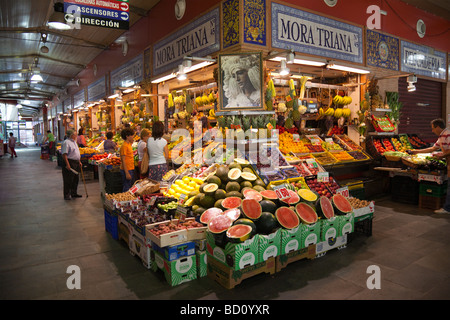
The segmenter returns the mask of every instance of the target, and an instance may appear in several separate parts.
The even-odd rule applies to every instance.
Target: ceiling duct
[[[78,79],[74,80],[72,80],[68,82],[66,86],[75,86],[79,87],[80,85],[80,80]]]

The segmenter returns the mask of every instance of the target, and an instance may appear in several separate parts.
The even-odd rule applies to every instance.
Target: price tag
[[[349,193],[348,186],[344,186],[346,187],[343,187],[336,189],[336,193],[339,194],[340,194],[347,198],[349,197]]]
[[[133,186],[128,190],[131,194],[135,194],[139,189],[140,187],[140,183],[137,183],[137,184]]]
[[[317,162],[313,159],[310,158],[306,159],[306,162],[309,168],[317,168],[318,166]]]
[[[320,139],[314,138],[310,138],[310,141],[312,145],[321,145],[321,143]]]
[[[175,219],[178,219],[178,224],[184,222],[187,216],[188,209],[187,207],[183,207],[179,205],[176,210],[175,215]]]
[[[300,142],[300,135],[298,134],[293,134],[293,141],[296,142]]]
[[[187,196],[186,194],[181,194],[178,201],[178,204],[182,205],[185,201]]]
[[[279,200],[286,200],[291,198],[289,197],[291,197],[289,192],[285,185],[286,184],[279,184],[281,185],[274,186],[273,189],[276,193]]]
[[[331,144],[334,144],[334,142],[332,138],[325,138],[325,141]]]
[[[318,182],[322,182],[326,183],[329,182],[329,173],[327,172],[318,172],[317,175],[317,180]]]

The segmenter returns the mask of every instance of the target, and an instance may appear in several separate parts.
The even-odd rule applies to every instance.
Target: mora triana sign
[[[129,7],[128,0],[124,1],[106,0],[64,0],[64,9],[66,21],[72,21],[73,24],[85,25],[102,27],[114,29],[122,29],[129,30]]]
[[[272,48],[291,49],[295,51],[313,55],[349,61],[357,63],[363,63],[363,41],[362,28],[357,26],[352,25],[297,9],[272,2]]]
[[[153,49],[153,60],[154,74],[159,74],[177,66],[183,59],[187,55],[196,55],[200,57],[204,57],[220,49],[220,16],[219,9],[215,9],[204,15],[182,29],[156,44]]]

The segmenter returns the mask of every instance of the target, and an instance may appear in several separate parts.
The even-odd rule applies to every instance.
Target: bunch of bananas
[[[352,98],[348,96],[344,96],[336,95],[333,99],[333,103],[336,105],[347,105],[351,103],[352,102]]]
[[[335,114],[335,110],[332,108],[329,107],[324,110],[323,108],[321,108],[319,110],[319,116],[333,116]]]

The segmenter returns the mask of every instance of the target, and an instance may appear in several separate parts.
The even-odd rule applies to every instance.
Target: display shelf
[[[221,111],[214,113],[218,116],[227,116],[240,115],[244,116],[251,115],[262,115],[275,114],[275,111],[269,111],[265,110],[261,111],[255,110],[256,111],[250,110],[245,110],[241,111],[235,110],[237,111]]]

